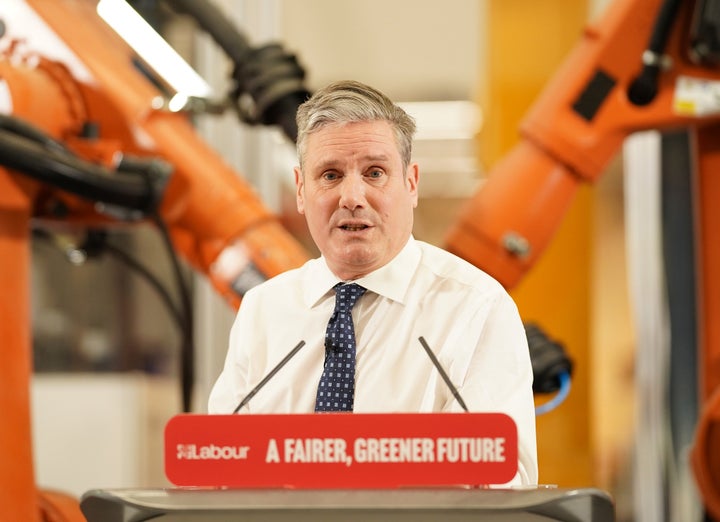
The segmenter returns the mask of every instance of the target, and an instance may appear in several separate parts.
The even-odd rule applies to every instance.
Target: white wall
[[[308,83],[313,89],[338,79],[356,79],[373,85],[398,101],[474,99],[484,57],[482,16],[485,0],[321,0],[282,0],[282,38],[289,49],[297,52],[308,72]]]
[[[44,489],[56,489],[79,497],[88,490],[98,488],[143,487],[163,487],[169,484],[164,476],[163,435],[165,423],[180,409],[178,385],[175,379],[152,377],[139,373],[75,374],[48,374],[34,375],[31,390],[34,458],[37,484]]]

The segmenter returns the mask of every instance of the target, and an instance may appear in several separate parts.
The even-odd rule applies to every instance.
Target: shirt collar
[[[389,263],[354,282],[377,294],[402,303],[406,295],[416,268],[420,261],[421,252],[413,236],[411,236],[405,246]],[[309,265],[309,276],[306,280],[304,291],[304,297],[306,304],[310,307],[315,306],[337,283],[342,282],[328,267],[325,258],[321,256]]]

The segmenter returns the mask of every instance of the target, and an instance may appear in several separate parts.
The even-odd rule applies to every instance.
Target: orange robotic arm
[[[693,453],[694,470],[708,513],[720,520],[720,407],[720,328],[716,319],[720,311],[720,254],[714,232],[720,219],[717,209],[718,130],[719,110],[700,114],[692,96],[685,98],[687,84],[698,85],[707,92],[720,77],[716,59],[705,54],[713,39],[702,41],[703,33],[699,28],[704,16],[713,16],[703,1],[655,0],[619,0],[611,4],[600,22],[585,28],[584,36],[527,114],[520,128],[521,140],[490,172],[487,181],[468,203],[445,239],[447,248],[492,274],[508,288],[513,287],[534,264],[554,235],[580,184],[594,182],[631,132],[650,129],[688,128],[695,136],[699,202],[698,250],[700,262],[699,291],[699,396],[703,406]],[[711,20],[706,34],[714,35],[720,20]]]
[[[690,14],[690,1],[673,17],[674,25],[666,51],[672,58],[672,69],[663,72],[659,79],[659,91],[651,104],[637,105],[630,100],[628,92],[642,70],[642,57],[650,39],[653,23],[660,8],[661,0],[621,0],[611,4],[603,19],[585,29],[582,39],[535,103],[521,125],[522,141],[491,170],[488,180],[468,203],[460,217],[446,236],[447,248],[491,273],[508,288],[514,287],[536,261],[552,238],[580,183],[595,181],[629,134],[638,130],[677,127],[712,123],[713,119],[702,121],[677,114],[673,102],[674,85],[680,76],[689,75],[711,78],[714,72],[691,63],[685,50],[683,29]]]
[[[79,62],[72,71],[70,65],[16,52],[7,53],[1,65],[14,115],[43,130],[83,158],[100,163],[111,169],[118,169],[120,158],[128,156],[162,159],[172,167],[168,183],[159,197],[158,212],[170,230],[175,246],[194,268],[208,276],[221,294],[237,307],[244,290],[236,280],[244,268],[254,270],[258,276],[270,277],[304,261],[307,255],[295,240],[279,226],[277,219],[262,203],[255,192],[197,134],[184,114],[154,108],[161,92],[133,66],[134,54],[95,13],[94,2],[80,1],[63,3],[30,1],[32,9]],[[64,202],[71,214],[62,218],[94,221],[106,219],[93,202],[68,201],[65,197]],[[220,266],[214,264],[225,249],[233,246],[246,257],[247,263],[234,271],[224,263]],[[35,206],[35,215],[52,218],[47,212],[48,200],[43,200],[44,207]],[[87,128],[96,129],[92,135],[86,132]]]
[[[60,2],[14,0],[0,5],[0,113],[5,113],[0,131],[0,255],[3,259],[0,334],[3,340],[3,363],[0,367],[0,413],[5,427],[0,431],[0,519],[36,522],[43,520],[84,520],[76,503],[56,493],[38,493],[34,480],[31,444],[29,391],[31,360],[29,285],[29,253],[30,219],[41,218],[96,227],[156,215],[166,226],[175,249],[200,273],[206,274],[219,293],[237,308],[244,291],[261,280],[302,264],[309,256],[261,201],[255,192],[199,137],[185,115],[155,107],[161,90],[134,66],[135,53],[98,17],[93,0],[72,0]],[[137,176],[136,168],[122,169],[130,163],[157,159],[160,169],[149,179]],[[53,169],[74,182],[59,186],[45,183],[43,176]],[[21,157],[35,154],[38,161],[24,163]]]

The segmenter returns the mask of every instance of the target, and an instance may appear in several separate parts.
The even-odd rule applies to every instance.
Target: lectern
[[[609,496],[598,489],[567,489],[540,486],[524,487],[496,486],[512,483],[518,471],[518,446],[516,425],[509,416],[498,413],[437,414],[433,413],[371,414],[340,413],[336,414],[246,415],[178,415],[169,421],[165,431],[165,473],[175,488],[90,490],[82,497],[81,508],[88,522],[202,522],[249,521],[366,521],[411,522],[514,521],[614,522],[614,504]]]

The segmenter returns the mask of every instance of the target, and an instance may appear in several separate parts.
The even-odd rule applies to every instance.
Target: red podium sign
[[[212,415],[182,414],[171,419],[165,429],[165,469],[168,480],[178,486],[332,488],[382,488],[408,486],[467,485],[474,486],[508,483],[517,472],[517,430],[514,422],[508,415],[497,413],[427,413],[377,414],[333,413],[329,414],[253,415]]]

